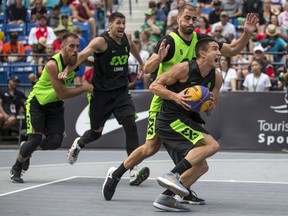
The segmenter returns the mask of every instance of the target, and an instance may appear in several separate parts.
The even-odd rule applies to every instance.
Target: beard
[[[183,28],[179,27],[181,28],[181,32],[186,35],[189,35],[193,33],[194,29],[195,28],[188,28],[190,29],[185,28],[181,27]]]
[[[71,56],[71,58],[69,60],[69,65],[73,66],[73,64],[74,66],[77,61],[77,55],[73,56],[75,55]]]

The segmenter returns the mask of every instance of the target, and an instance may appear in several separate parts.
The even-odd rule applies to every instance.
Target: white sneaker
[[[77,158],[79,154],[81,149],[78,144],[78,139],[79,141],[80,137],[77,137],[74,141],[70,149],[68,150],[67,155],[67,162],[72,165],[77,161]]]
[[[150,171],[148,167],[144,167],[140,169],[138,166],[135,166],[130,172],[130,179],[129,184],[132,186],[137,186],[141,184],[143,182],[149,177],[150,173]]]

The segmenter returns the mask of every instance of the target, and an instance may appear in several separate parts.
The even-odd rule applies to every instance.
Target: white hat
[[[260,52],[264,53],[264,49],[261,45],[257,45],[259,46],[254,47],[253,51],[255,52],[258,51],[262,51]]]

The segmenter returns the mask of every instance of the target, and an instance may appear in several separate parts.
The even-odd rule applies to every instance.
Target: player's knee
[[[28,140],[25,144],[21,146],[20,151],[21,156],[25,157],[29,157],[41,143],[42,139],[42,134],[29,134],[28,136]]]
[[[135,117],[133,116],[128,116],[124,118],[121,123],[125,131],[132,133],[137,133],[137,128],[135,120]]]
[[[83,147],[87,144],[100,138],[102,134],[102,131],[100,132],[93,130],[87,130],[83,135],[79,141],[77,142],[79,143],[81,147]]]
[[[220,145],[219,144],[216,140],[210,144],[210,147],[213,154],[214,154],[220,150]]]
[[[61,134],[51,134],[46,137],[46,141],[45,144],[41,145],[41,148],[44,150],[54,150],[60,148],[63,140],[63,135]]]
[[[201,171],[202,175],[206,173],[207,171],[208,173],[209,167],[209,166],[206,160],[202,162],[201,165]]]
[[[146,158],[151,156],[158,152],[159,148],[160,150],[161,143],[156,141],[153,139],[154,140],[150,140],[146,141],[146,142],[143,147],[144,147],[144,151],[145,155]]]

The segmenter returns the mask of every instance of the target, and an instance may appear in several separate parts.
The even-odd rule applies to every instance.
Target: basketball
[[[189,95],[189,101],[187,101],[187,105],[188,103],[191,107],[191,110],[195,112],[202,112],[206,111],[209,107],[211,102],[210,98],[211,96],[209,89],[205,87],[200,85],[196,85],[189,88],[188,89],[185,93],[187,95]]]

